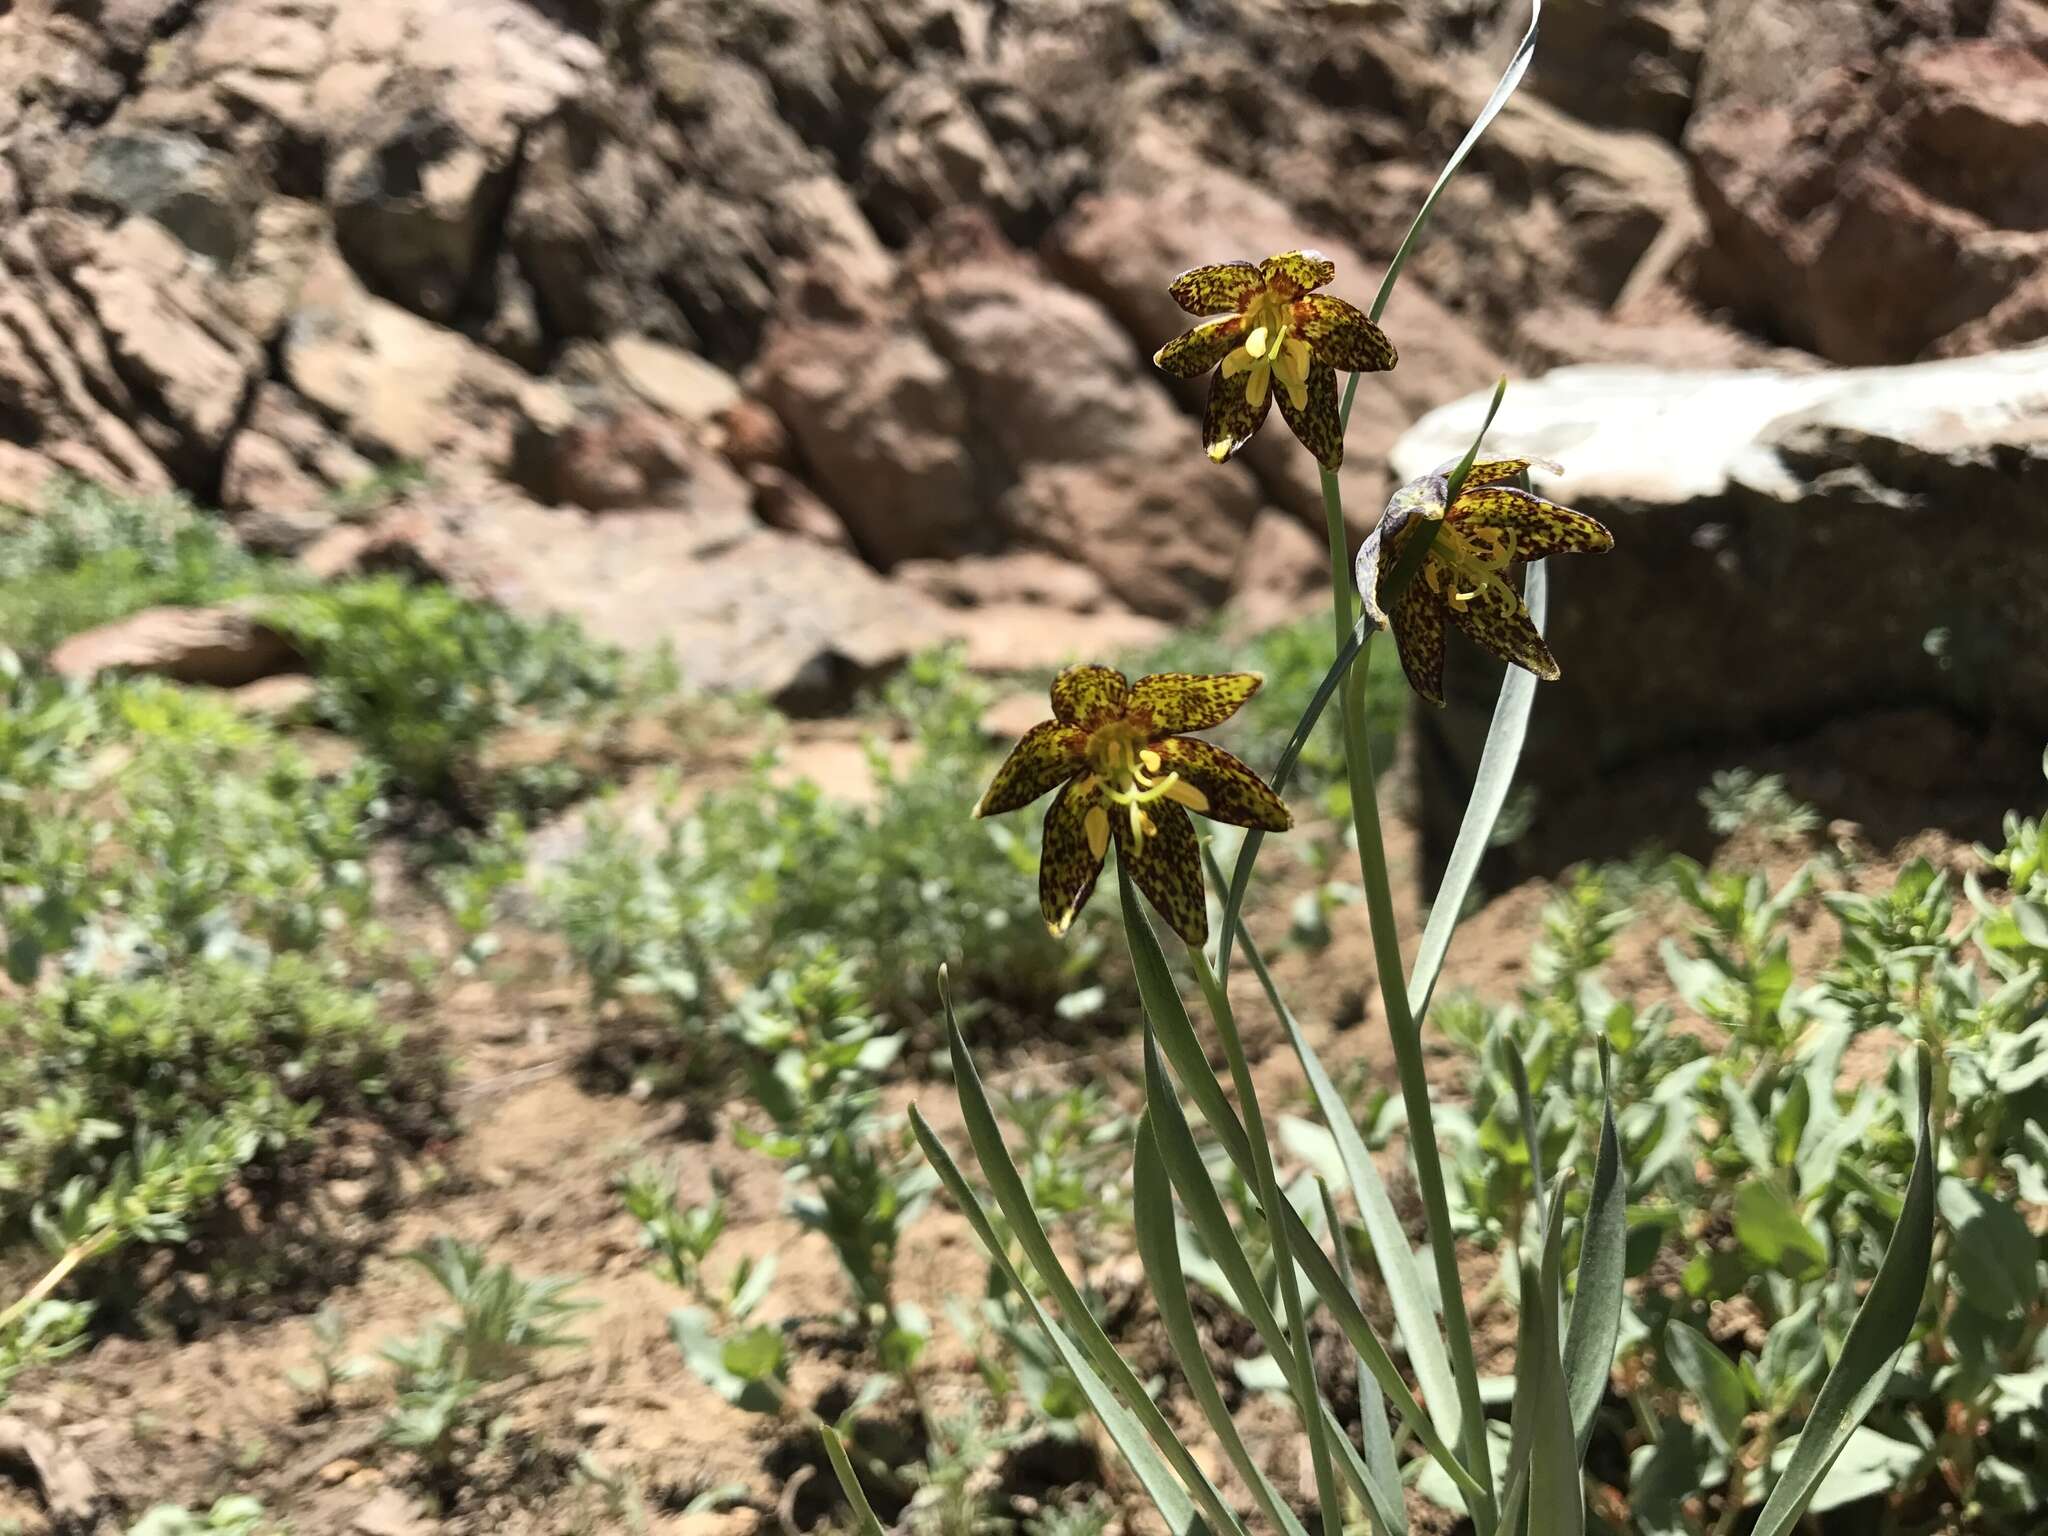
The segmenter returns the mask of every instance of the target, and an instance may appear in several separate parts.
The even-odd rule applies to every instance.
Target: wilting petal
[[[1213,461],[1224,462],[1241,449],[1265,419],[1272,400],[1271,390],[1261,390],[1256,405],[1247,399],[1247,379],[1242,376],[1226,376],[1220,371],[1212,378],[1203,428],[1204,447]],[[1253,373],[1252,378],[1264,379],[1264,373]]]
[[[1236,756],[1209,742],[1189,737],[1174,737],[1155,745],[1165,767],[1179,774],[1184,784],[1193,786],[1205,804],[1174,797],[1192,811],[1219,822],[1274,831],[1287,831],[1292,825],[1291,813],[1277,794]]]
[[[1453,507],[1450,518],[1460,528],[1483,528],[1512,533],[1515,537],[1514,558],[1532,560],[1555,554],[1611,551],[1614,541],[1611,533],[1599,520],[1510,486],[1471,487],[1469,481]]]
[[[1553,473],[1562,473],[1562,466],[1548,460],[1532,458],[1514,458],[1516,459],[1477,461],[1472,465],[1463,484],[1470,488],[1507,483],[1531,467],[1541,467]],[[1455,460],[1446,470],[1455,466]]]
[[[1335,264],[1315,250],[1297,250],[1270,256],[1260,263],[1259,269],[1266,283],[1293,290],[1292,296],[1297,298],[1329,283],[1335,276]]]
[[[1054,936],[1063,935],[1092,894],[1101,869],[1108,836],[1105,804],[1098,779],[1086,777],[1069,782],[1049,808],[1045,822],[1040,871],[1041,914]]]
[[[1287,392],[1281,391],[1279,402],[1281,412],[1296,436],[1311,452],[1323,469],[1334,473],[1341,465],[1343,456],[1342,425],[1339,412],[1334,370],[1317,355],[1307,374],[1303,403],[1298,406]]]
[[[1263,675],[1255,673],[1202,674],[1168,673],[1143,675],[1132,687],[1128,707],[1131,715],[1147,715],[1154,737],[1211,729],[1229,719],[1261,687]]]
[[[1093,726],[1104,718],[1122,713],[1129,694],[1129,684],[1123,673],[1094,663],[1070,666],[1056,676],[1050,687],[1051,702],[1057,721],[1066,725]]]
[[[1137,885],[1175,933],[1196,947],[1206,942],[1208,926],[1199,843],[1186,810],[1171,801],[1157,801],[1146,807],[1155,830],[1140,841],[1134,837],[1128,813],[1112,805],[1110,820],[1119,851]]]
[[[1362,599],[1366,612],[1377,628],[1389,628],[1390,618],[1380,602],[1380,588],[1395,565],[1414,521],[1413,513],[1390,504],[1363,542],[1354,563],[1354,584]]]
[[[1489,584],[1463,607],[1451,607],[1450,617],[1480,647],[1504,662],[1524,667],[1542,680],[1555,680],[1561,673],[1519,594],[1502,585]]]
[[[1403,669],[1413,689],[1423,700],[1440,707],[1445,703],[1442,687],[1445,653],[1445,601],[1428,580],[1417,577],[1394,603],[1392,630]]]
[[[1199,317],[1244,309],[1265,285],[1260,269],[1247,261],[1231,261],[1192,268],[1179,274],[1169,286],[1169,293],[1184,310]]]
[[[974,810],[975,817],[1003,814],[1026,806],[1084,767],[1080,748],[1083,735],[1076,727],[1048,720],[1030,729],[1010,752]]]
[[[1299,334],[1308,341],[1316,358],[1338,369],[1349,372],[1386,371],[1396,366],[1398,353],[1383,331],[1363,311],[1343,300],[1330,295],[1312,294],[1295,304],[1295,323]]]
[[[1193,328],[1168,343],[1155,354],[1153,362],[1166,372],[1182,378],[1195,378],[1219,365],[1237,344],[1243,325],[1242,316],[1230,315]]]

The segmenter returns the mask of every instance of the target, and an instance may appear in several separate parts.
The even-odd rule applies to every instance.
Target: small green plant
[[[574,1280],[525,1278],[504,1264],[491,1264],[480,1249],[445,1236],[406,1256],[427,1272],[457,1306],[455,1318],[433,1320],[420,1334],[387,1342],[379,1352],[394,1368],[398,1402],[382,1428],[387,1441],[418,1454],[432,1476],[445,1476],[463,1456],[494,1446],[504,1427],[491,1389],[532,1372],[546,1351],[581,1346],[584,1340],[568,1331],[569,1320],[593,1304],[569,1297]]]
[[[926,1321],[896,1298],[893,1274],[901,1236],[924,1207],[935,1184],[900,1122],[883,1117],[878,1086],[902,1049],[903,1035],[885,1031],[869,1016],[852,967],[829,949],[817,949],[787,969],[779,969],[739,1000],[732,1026],[753,1101],[769,1122],[769,1130],[739,1129],[742,1143],[786,1163],[796,1217],[831,1242],[854,1297],[856,1319],[887,1370],[906,1371],[912,1366],[929,1330]]]
[[[1759,775],[1745,767],[1715,773],[1709,786],[1700,792],[1700,801],[1707,814],[1710,828],[1719,836],[1727,837],[1751,828],[1768,841],[1796,846],[1822,826],[1822,818],[1814,808],[1790,794],[1781,775]]]
[[[305,652],[319,685],[314,713],[334,728],[357,739],[386,767],[395,785],[425,799],[452,799],[466,790],[482,807],[539,808],[560,803],[587,785],[587,773],[568,752],[555,752],[486,784],[473,783],[483,745],[494,732],[521,719],[544,720],[593,732],[674,692],[674,669],[659,665],[633,671],[615,649],[598,645],[568,618],[529,621],[442,587],[379,577],[280,598],[265,614]]]
[[[469,834],[460,839],[460,856],[433,868],[433,880],[444,907],[463,942],[453,966],[458,975],[475,975],[499,948],[497,929],[507,896],[526,874],[526,828],[517,815],[500,811],[481,835]]]
[[[346,1354],[348,1331],[346,1322],[339,1310],[330,1303],[316,1311],[310,1322],[313,1344],[313,1358],[311,1364],[287,1371],[287,1381],[300,1396],[303,1412],[309,1416],[322,1414],[332,1409],[339,1386],[361,1378],[369,1369],[369,1362]]]

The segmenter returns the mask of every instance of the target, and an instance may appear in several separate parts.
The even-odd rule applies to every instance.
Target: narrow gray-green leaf
[[[1537,1289],[1533,1335],[1538,1360],[1525,1389],[1530,1393],[1534,1406],[1529,1475],[1527,1536],[1585,1536],[1583,1485],[1568,1392],[1560,1355],[1558,1326],[1561,1282],[1554,1246],[1547,1245],[1546,1263],[1535,1277]],[[1525,1268],[1525,1306],[1528,1299]]]
[[[1458,1485],[1470,1493],[1480,1491],[1478,1482],[1462,1465],[1421,1407],[1349,1288],[1292,1204],[1282,1200],[1279,1211],[1296,1262],[1354,1348],[1397,1411],[1414,1426],[1417,1437]],[[1147,1106],[1153,1110],[1153,1130],[1168,1169],[1197,1230],[1218,1219],[1205,1205],[1214,1201],[1214,1213],[1224,1209],[1210,1185],[1205,1199],[1193,1173],[1181,1174],[1188,1158],[1179,1146],[1189,1130],[1161,1070],[1158,1085],[1147,1090]],[[1159,1029],[1159,1018],[1147,1010],[1159,1050],[1191,1092],[1200,1083],[1217,1084],[1192,1030],[1177,1042]],[[1263,1298],[1255,1303],[1245,1297],[1245,1314],[1263,1334],[1269,1322],[1275,1337],[1284,1341],[1286,1334]],[[1222,1119],[1209,1122],[1226,1147],[1245,1138],[1245,1131],[1225,1101]],[[1226,1275],[1235,1268],[1228,1247],[1216,1253]],[[1147,1072],[1157,1068],[1157,1059],[1147,1052]],[[1182,1026],[1186,1026],[1186,1012],[1181,1013]]]
[[[1240,1307],[1284,1373],[1289,1375],[1290,1343],[1234,1231],[1164,1069],[1153,1034],[1148,1029],[1144,1050],[1146,1112],[1160,1161],[1194,1229],[1215,1260]],[[1353,1488],[1384,1532],[1399,1530],[1404,1519],[1399,1480],[1383,1480],[1359,1458],[1331,1409],[1315,1394],[1333,1445],[1340,1443],[1345,1453],[1344,1468]]]
[[[1245,956],[1282,1023],[1334,1140],[1423,1397],[1446,1441],[1459,1444],[1462,1432],[1457,1391],[1438,1321],[1435,1299],[1370,1152],[1350,1118],[1348,1106],[1280,992],[1254,940],[1245,935]]]
[[[1394,1492],[1390,1509],[1380,1528],[1388,1536],[1407,1536],[1406,1502],[1399,1496],[1400,1470],[1382,1393],[1362,1357],[1353,1352],[1363,1445],[1363,1460],[1372,1481]],[[1328,1185],[1318,1178],[1318,1189],[1327,1225],[1333,1235],[1333,1254],[1340,1281],[1349,1287],[1352,1281],[1344,1230]]]
[[[1031,1265],[1059,1306],[1060,1313],[1111,1388],[1123,1399],[1196,1500],[1205,1518],[1219,1532],[1240,1532],[1241,1526],[1108,1338],[1059,1262],[1005,1145],[997,1121],[942,985],[956,1089],[968,1135],[989,1186]]]
[[[856,1529],[860,1536],[884,1536],[884,1528],[872,1508],[853,1470],[839,1435],[829,1426],[823,1426],[820,1431],[830,1463],[855,1518]]]
[[[1562,1356],[1579,1456],[1583,1464],[1597,1412],[1608,1388],[1623,1310],[1627,1244],[1626,1169],[1619,1147],[1611,1097],[1603,1093],[1602,1127],[1588,1207],[1582,1231],[1574,1300]],[[1600,1046],[1603,1086],[1608,1082],[1609,1048],[1603,1039]]]
[[[1137,1128],[1133,1180],[1133,1210],[1139,1254],[1158,1312],[1187,1384],[1239,1478],[1249,1487],[1267,1519],[1287,1536],[1305,1536],[1302,1526],[1246,1449],[1211,1368],[1188,1299],[1186,1281],[1180,1264],[1171,1185],[1147,1110]]]
[[[1135,1416],[1092,1366],[1086,1353],[1044,1309],[1010,1259],[985,1210],[950,1155],[917,1108],[912,1105],[909,1116],[913,1132],[927,1158],[969,1222],[986,1255],[1023,1300],[1114,1443],[1129,1464],[1173,1536],[1211,1536],[1192,1500]],[[1220,1530],[1242,1536],[1242,1527],[1233,1519]],[[1140,1397],[1156,1419],[1160,1415],[1140,1385]]]
[[[1901,1213],[1884,1258],[1785,1468],[1765,1503],[1751,1536],[1788,1536],[1805,1511],[1833,1463],[1883,1391],[1895,1361],[1914,1328],[1931,1264],[1934,1228],[1936,1153],[1929,1095],[1933,1073],[1923,1047],[1917,1074],[1920,1086],[1919,1142]]]
[[[1545,1176],[1538,1120],[1526,1068],[1519,1049],[1512,1038],[1505,1038],[1502,1044],[1516,1101],[1519,1121],[1529,1161],[1536,1217],[1540,1227],[1548,1228],[1548,1211],[1545,1202]]]
[[[1532,0],[1529,27],[1493,90],[1461,142],[1447,160],[1413,220],[1384,275],[1369,314],[1376,321],[1381,319],[1401,270],[1429,220],[1446,185],[1521,82],[1533,58],[1540,22],[1541,0]]]

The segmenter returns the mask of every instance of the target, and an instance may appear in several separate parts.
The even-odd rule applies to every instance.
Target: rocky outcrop
[[[2015,344],[2048,335],[2041,276],[2048,267],[2048,190],[2032,168],[2048,161],[2048,16],[2025,4],[1901,7],[1897,13],[1854,4],[1762,3],[1725,9],[1706,53],[1701,103],[1685,133],[1712,239],[1698,253],[1698,289],[1709,302],[1729,305],[1751,324],[1843,364],[1873,364]]]
[[[1552,562],[1548,636],[1564,677],[1540,688],[1522,776],[1543,796],[1572,797],[1613,771],[1705,743],[1761,742],[1803,736],[1831,720],[1877,710],[1923,709],[2032,744],[2048,737],[2048,541],[2038,537],[2048,485],[2048,346],[1868,371],[1675,373],[1623,368],[1569,368],[1511,389],[1492,443],[1557,459],[1566,471],[1538,488],[1611,524],[1617,548],[1595,561]],[[1448,772],[1423,778],[1433,828],[1447,838],[1462,802],[1454,787],[1475,764],[1499,675],[1475,650],[1453,644],[1448,709],[1422,713],[1426,752]],[[1475,395],[1423,418],[1395,449],[1397,472],[1416,474],[1463,451],[1486,403]],[[2038,754],[2028,748],[2006,767],[2025,770]]]
[[[1277,426],[1221,470],[1195,447],[1202,391],[1160,377],[1148,355],[1185,324],[1164,284],[1194,262],[1316,243],[1339,262],[1338,290],[1363,303],[1524,23],[1518,4],[1106,6],[1083,0],[572,0],[55,0],[0,4],[0,494],[22,501],[58,470],[219,504],[249,543],[288,553],[319,545],[345,504],[424,465],[448,506],[479,508],[582,553],[645,538],[673,590],[715,586],[726,549],[900,601],[909,633],[928,609],[990,657],[1038,632],[1111,645],[1236,604],[1282,614],[1317,580],[1321,492],[1310,462]],[[1446,194],[1385,317],[1403,365],[1360,381],[1346,467],[1354,537],[1389,486],[1386,452],[1416,415],[1484,384],[1498,371],[1586,360],[1813,366],[1780,343],[1859,363],[1982,351],[2048,330],[2038,177],[2048,30],[2040,0],[1932,0],[1875,8],[1838,0],[1550,0],[1537,68]],[[1101,595],[995,586],[1013,556],[1085,570]],[[704,506],[744,512],[746,539],[700,538]],[[910,582],[931,561],[967,561],[971,580]]]

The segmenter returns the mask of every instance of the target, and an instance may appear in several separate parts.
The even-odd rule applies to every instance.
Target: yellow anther
[[[1104,857],[1110,835],[1110,826],[1108,814],[1104,807],[1098,804],[1090,808],[1084,819],[1084,828],[1092,857],[1099,860]]]
[[[1245,341],[1245,349],[1252,359],[1261,359],[1266,355],[1270,338],[1269,328],[1261,324],[1252,330]]]
[[[1147,772],[1155,774],[1159,772],[1162,766],[1162,759],[1160,754],[1155,750],[1148,748],[1141,751],[1139,755],[1142,764]]]

